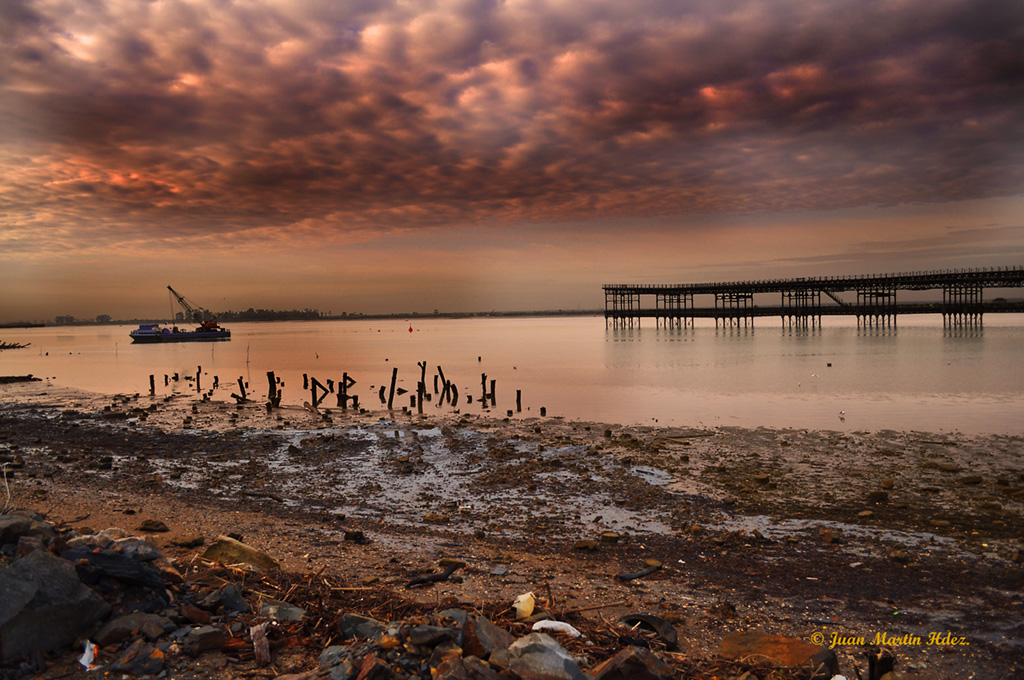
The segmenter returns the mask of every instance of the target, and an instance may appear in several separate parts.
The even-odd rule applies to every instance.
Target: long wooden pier
[[[751,325],[756,317],[780,317],[785,327],[819,327],[822,317],[838,315],[856,316],[858,325],[879,326],[894,325],[899,314],[942,314],[944,325],[979,326],[985,313],[1024,313],[1024,303],[996,299],[986,302],[983,295],[987,288],[1024,288],[1024,267],[944,270],[859,276],[822,277],[686,284],[604,284],[606,325],[638,327],[642,318],[654,318],[658,327],[691,327],[697,318],[713,318],[719,324],[736,326]],[[897,300],[897,291],[941,291],[942,302],[902,302]],[[755,304],[755,295],[761,296],[760,303],[769,294],[779,294],[778,304]]]

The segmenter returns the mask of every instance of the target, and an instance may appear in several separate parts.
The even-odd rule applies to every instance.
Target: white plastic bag
[[[543,620],[533,624],[532,631],[538,631],[547,630],[557,632],[565,633],[573,637],[578,638],[584,637],[582,633],[569,624],[564,622],[549,620]]]
[[[78,660],[80,664],[88,670],[93,670],[97,667],[94,662],[98,650],[98,646],[90,641],[85,641],[84,653]]]

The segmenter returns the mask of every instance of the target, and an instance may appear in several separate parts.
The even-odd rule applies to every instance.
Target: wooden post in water
[[[496,380],[492,379],[490,382],[490,395],[491,407],[496,406]]]
[[[319,380],[315,378],[311,378],[311,390],[313,401],[313,406],[317,408],[329,392],[326,386],[319,382]],[[322,393],[318,398],[317,393],[318,388]]]
[[[278,389],[276,376],[274,371],[267,371],[268,385],[268,397],[269,407],[276,408],[280,407],[280,403],[282,398],[282,391]]]
[[[164,381],[165,387],[169,385],[169,376],[166,374],[164,374]]]
[[[393,369],[388,399],[388,408],[390,411],[393,407],[393,397],[394,399],[398,370],[396,366]]]
[[[484,372],[481,375],[482,395],[480,401],[486,405],[488,396],[487,389],[487,376]]]
[[[150,389],[150,393],[151,395],[155,395],[155,377],[152,373],[149,377]]]
[[[516,412],[522,412],[521,401],[521,390],[517,388],[516,393]]]
[[[197,392],[201,392],[201,366],[197,366],[196,380],[196,384]]]
[[[303,375],[303,390],[309,389],[309,383],[308,376],[305,372]]]
[[[243,377],[239,375],[238,382],[239,394],[232,394],[231,396],[236,399],[237,403],[241,404],[248,401],[246,394],[245,385]]]

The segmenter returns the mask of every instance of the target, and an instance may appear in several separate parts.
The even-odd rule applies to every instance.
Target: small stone
[[[187,548],[193,548],[200,547],[205,544],[205,539],[199,535],[195,537],[186,539],[172,540],[171,544],[178,547]]]
[[[223,631],[218,626],[200,626],[189,631],[184,640],[183,645],[185,652],[194,658],[199,656],[203,652],[222,648],[226,642],[226,638]]]
[[[858,517],[865,518],[869,518],[873,516],[874,515],[873,511],[869,510],[865,510],[858,513]]]
[[[970,475],[961,478],[960,483],[964,485],[980,485],[983,481],[983,477],[979,475]]]
[[[164,652],[139,638],[108,668],[113,672],[127,673],[137,676],[149,676],[159,674],[164,670],[165,660]]]
[[[944,519],[934,518],[928,521],[932,526],[940,528],[945,528],[951,526],[951,522]]]
[[[944,472],[953,473],[959,472],[963,469],[959,465],[952,463],[946,462],[936,464],[937,469]]]
[[[894,488],[894,480],[891,478],[885,478],[880,484],[880,488],[886,490],[890,490]]]
[[[884,503],[888,502],[888,492],[884,490],[874,490],[869,492],[867,497],[869,502],[877,504]]]
[[[353,614],[345,614],[339,622],[338,626],[342,639],[359,638],[371,638],[383,632],[386,628],[384,624],[373,619]]]
[[[767,473],[763,473],[755,476],[753,480],[760,484],[768,484],[771,480],[771,475]]]
[[[574,545],[574,549],[579,550],[591,551],[595,551],[599,548],[599,543],[592,539],[584,539],[577,541]]]
[[[164,522],[159,520],[148,519],[143,521],[137,529],[139,531],[154,533],[170,532],[170,528]]]
[[[271,570],[277,570],[281,568],[277,561],[265,553],[228,536],[218,536],[217,540],[203,552],[202,558],[224,564],[244,564],[258,569]]]
[[[613,532],[608,531],[601,534],[601,541],[607,543],[617,543],[621,538],[620,534]]]
[[[589,671],[592,680],[659,680],[673,676],[671,668],[648,649],[633,646],[622,650],[612,658],[608,659]]]
[[[344,540],[350,542],[361,543],[365,543],[366,540],[364,534],[361,530],[346,530],[344,536]]]

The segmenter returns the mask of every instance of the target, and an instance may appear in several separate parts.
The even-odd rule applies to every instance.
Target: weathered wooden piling
[[[329,394],[329,390],[313,376],[310,381],[311,387],[312,403],[314,407],[318,407],[325,397]],[[323,393],[318,396],[317,392],[319,390]]]
[[[239,394],[232,393],[232,397],[236,399],[236,402],[240,404],[248,401],[246,393],[245,384],[243,377],[239,376],[237,383],[238,384]]]
[[[152,373],[149,377],[150,389],[150,393],[151,395],[155,395],[155,377]]]
[[[347,410],[349,398],[353,398],[348,395],[348,389],[356,383],[347,373],[343,373],[342,381],[339,381],[338,388],[338,404],[343,410]]]
[[[521,390],[517,388],[516,393],[516,412],[522,412],[521,399]]]
[[[201,366],[197,366],[196,379],[196,388],[197,392],[201,392],[201,375],[202,371]]]
[[[388,408],[390,411],[393,407],[393,401],[395,393],[398,369],[395,366],[393,369],[388,399]]]
[[[268,385],[268,407],[279,408],[282,396],[282,392],[278,387],[278,381],[274,371],[267,371]]]

